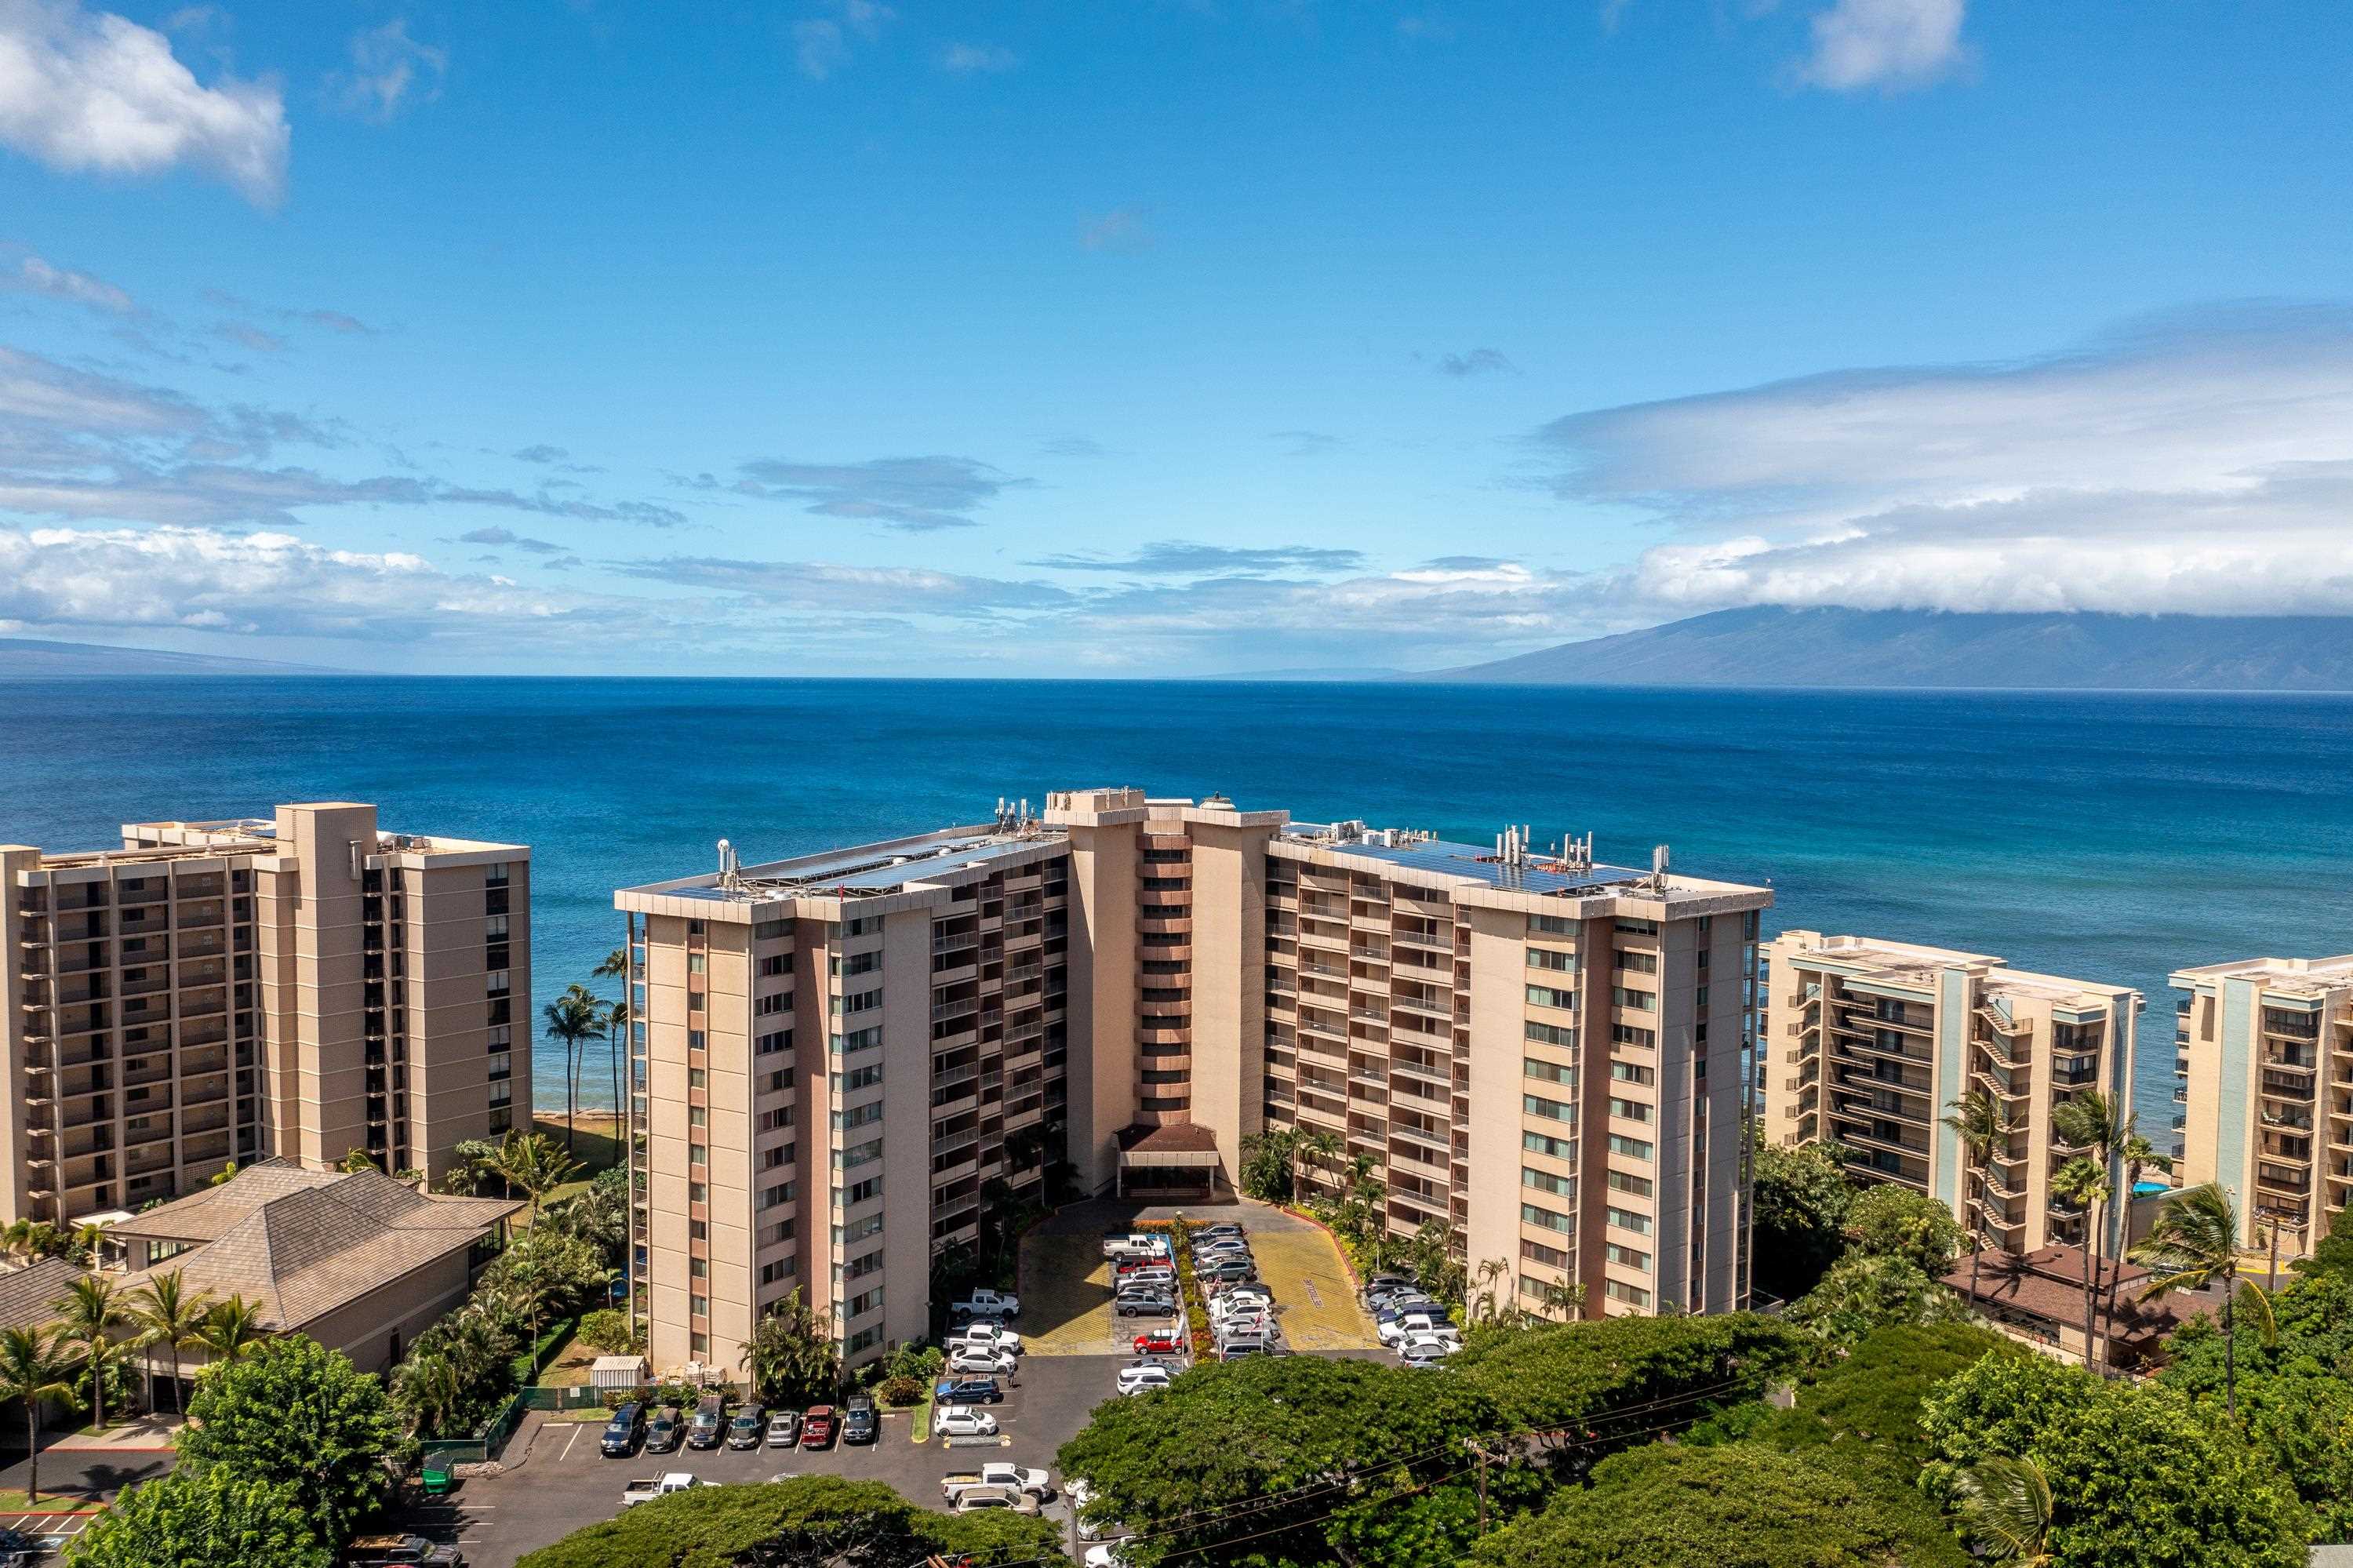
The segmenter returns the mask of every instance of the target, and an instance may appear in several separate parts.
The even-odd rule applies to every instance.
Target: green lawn
[[[37,1502],[28,1502],[23,1489],[0,1489],[0,1514],[20,1512],[91,1514],[104,1511],[107,1505],[98,1500],[65,1494],[44,1492]]]

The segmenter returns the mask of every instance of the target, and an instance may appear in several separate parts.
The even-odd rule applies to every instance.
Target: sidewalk
[[[95,1459],[110,1454],[136,1454],[172,1450],[182,1417],[153,1413],[95,1434],[77,1432],[58,1437],[45,1446],[44,1452],[77,1451]]]

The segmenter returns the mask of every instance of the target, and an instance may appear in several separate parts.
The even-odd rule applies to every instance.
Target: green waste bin
[[[424,1495],[430,1497],[445,1496],[454,1489],[456,1482],[449,1465],[446,1461],[436,1459],[426,1462],[422,1473],[422,1485]]]

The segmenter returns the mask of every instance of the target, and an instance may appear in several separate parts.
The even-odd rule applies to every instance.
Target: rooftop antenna
[[[723,889],[733,891],[740,888],[742,882],[739,859],[729,840],[722,839],[717,843],[719,885]]]

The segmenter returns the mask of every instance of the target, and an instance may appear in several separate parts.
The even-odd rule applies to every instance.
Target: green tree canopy
[[[1912,1534],[1886,1518],[1856,1483],[1805,1457],[1751,1443],[1703,1446],[1651,1445],[1610,1457],[1594,1469],[1591,1487],[1564,1489],[1541,1511],[1481,1540],[1471,1561],[1498,1568],[1908,1568],[1918,1561]]]
[[[1929,1397],[1923,1429],[1941,1458],[1968,1466],[2003,1457],[2031,1460],[2042,1470],[2054,1508],[2046,1543],[2053,1568],[2301,1568],[2309,1523],[2290,1480],[2263,1454],[2174,1390],[2114,1383],[2041,1357],[1987,1357],[1954,1377]]]
[[[809,1476],[786,1482],[698,1488],[638,1505],[523,1556],[517,1568],[907,1568],[934,1553],[970,1552],[981,1566],[993,1562],[1064,1563],[1060,1530],[1051,1521],[1009,1515],[948,1516],[910,1504],[885,1483]]]
[[[1890,1182],[1870,1186],[1856,1195],[1849,1207],[1843,1227],[1852,1249],[1870,1255],[1899,1257],[1908,1261],[1931,1278],[1939,1278],[1951,1268],[1967,1239],[1947,1203]]]
[[[1463,1468],[1462,1437],[1495,1427],[1497,1411],[1472,1380],[1368,1361],[1293,1356],[1197,1367],[1155,1395],[1108,1401],[1058,1457],[1065,1476],[1085,1480],[1103,1513],[1152,1538],[1126,1548],[1132,1561],[1145,1566],[1174,1552],[1186,1563],[1328,1563],[1343,1538],[1390,1568],[1420,1562],[1452,1563],[1469,1545],[1468,1531],[1412,1555],[1384,1532],[1404,1516],[1380,1510],[1391,1498]],[[1338,1478],[1408,1457],[1345,1491],[1335,1488]],[[1202,1515],[1250,1504],[1247,1526]],[[1229,1551],[1219,1544],[1244,1533],[1259,1537]]]
[[[1789,1308],[1788,1321],[1836,1346],[1853,1345],[1878,1329],[1893,1326],[1960,1321],[1967,1314],[1958,1294],[1933,1279],[1906,1256],[1874,1254],[1858,1248],[1839,1259],[1810,1291]]]
[[[1834,1441],[1851,1439],[1907,1486],[1933,1454],[1920,1426],[1923,1401],[1940,1383],[1989,1355],[2010,1358],[2032,1354],[1995,1333],[1962,1323],[1898,1324],[1874,1330],[1798,1394],[1797,1414],[1820,1422],[1826,1436]]]
[[[1593,1321],[1475,1329],[1449,1365],[1450,1373],[1469,1383],[1493,1403],[1505,1429],[1525,1430],[1586,1426],[1609,1436],[1614,1413],[1642,1406],[1642,1415],[1615,1423],[1629,1429],[1656,1428],[1664,1421],[1698,1419],[1704,1403],[1733,1404],[1759,1395],[1768,1383],[1791,1370],[1810,1351],[1802,1337],[1777,1319],[1752,1314],[1675,1318],[1628,1316]]]
[[[130,1489],[76,1541],[67,1558],[72,1568],[332,1568],[334,1554],[319,1538],[302,1510],[299,1489],[290,1483],[275,1483],[217,1466],[189,1465]]]
[[[1753,1208],[1755,1272],[1757,1287],[1785,1300],[1794,1300],[1810,1291],[1845,1247],[1844,1224],[1858,1189],[1845,1173],[1836,1145],[1816,1144],[1791,1149],[1764,1140],[1760,1133],[1757,1150]]]
[[[182,1462],[217,1467],[235,1479],[290,1486],[299,1512],[311,1520],[330,1546],[339,1550],[356,1523],[379,1507],[386,1484],[384,1460],[400,1442],[399,1424],[376,1377],[358,1372],[348,1358],[304,1336],[289,1334],[269,1340],[235,1362],[215,1368],[199,1381],[176,1446]]]

